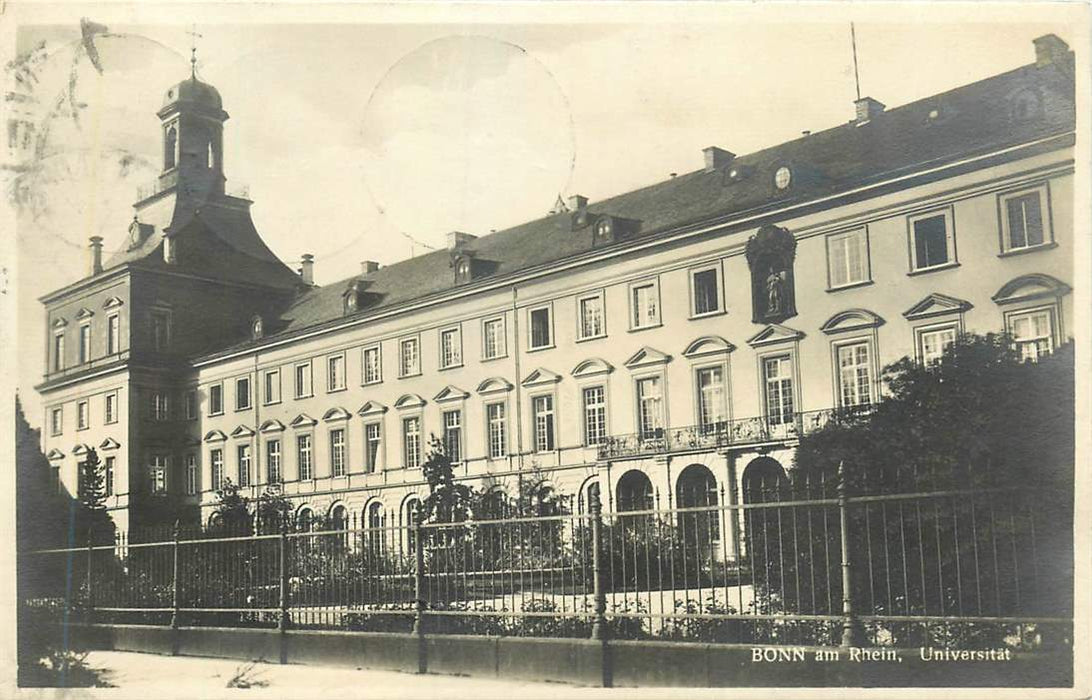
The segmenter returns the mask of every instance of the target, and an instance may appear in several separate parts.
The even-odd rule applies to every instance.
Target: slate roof
[[[617,245],[700,221],[809,200],[924,168],[1075,129],[1073,62],[1069,61],[1041,66],[1029,65],[887,111],[860,125],[854,121],[737,158],[713,172],[698,170],[641,189],[588,204],[588,212],[640,220],[640,230]],[[296,299],[274,324],[278,332],[266,335],[261,343],[344,320],[342,294],[353,280],[365,279],[373,300],[354,315],[364,316],[376,310],[451,290],[455,284],[448,250],[432,252],[382,268],[362,278],[355,277],[308,291]],[[560,260],[593,249],[589,231],[571,231],[569,213],[552,215],[482,237],[464,245],[479,259],[491,262],[491,279]],[[774,172],[784,164],[793,169],[793,184],[783,193],[773,186]],[[733,181],[727,173],[735,168],[749,174]],[[247,341],[221,351],[226,352],[259,343]]]

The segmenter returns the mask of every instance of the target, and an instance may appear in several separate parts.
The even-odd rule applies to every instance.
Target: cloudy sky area
[[[391,24],[233,24],[198,20],[198,77],[218,87],[230,116],[225,133],[225,168],[229,187],[248,186],[256,225],[271,248],[291,266],[307,251],[316,255],[316,280],[323,285],[355,274],[364,258],[388,264],[442,245],[447,231],[460,230],[480,235],[543,216],[559,195],[583,194],[594,201],[697,169],[705,146],[715,145],[743,154],[852,119],[854,84],[848,17],[795,14],[799,22],[755,22],[753,16],[687,23],[679,10],[669,23],[539,23]],[[138,187],[151,182],[161,166],[157,110],[168,87],[189,75],[189,25],[133,24],[89,16],[109,26],[112,35],[96,39],[101,75],[79,49],[79,13],[69,21],[19,27],[17,49],[26,52],[45,41],[45,56],[34,65],[39,128],[49,133],[18,214],[15,287],[18,301],[19,389],[34,425],[41,421],[32,387],[42,377],[45,322],[38,296],[86,275],[86,240],[102,234],[108,252],[122,245]],[[862,93],[893,107],[1032,62],[1032,38],[1052,31],[1073,41],[1064,23],[1010,21],[971,25],[945,21],[943,11],[883,22],[866,13],[856,24]],[[47,108],[71,93],[79,115],[46,119]]]

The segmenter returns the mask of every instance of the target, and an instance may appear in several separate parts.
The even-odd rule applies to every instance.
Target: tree
[[[282,526],[291,525],[292,503],[277,486],[267,486],[258,499],[257,514],[259,534],[274,534],[281,531]]]
[[[217,491],[217,502],[209,527],[210,531],[233,535],[244,536],[252,534],[252,517],[250,507],[250,500],[239,492],[239,487],[229,479],[225,479],[222,485]]]
[[[453,464],[442,441],[433,435],[429,442],[429,451],[421,468],[429,487],[429,495],[422,504],[421,516],[425,521],[452,522],[463,522],[471,515],[476,498],[473,487],[455,481]]]

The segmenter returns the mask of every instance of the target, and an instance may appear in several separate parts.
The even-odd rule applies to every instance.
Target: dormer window
[[[471,277],[471,265],[469,259],[464,257],[457,259],[455,266],[456,283],[460,283],[468,281]]]
[[[614,238],[614,228],[612,219],[608,216],[604,216],[595,224],[595,234],[596,242],[611,242]]]
[[[255,316],[252,320],[251,327],[252,340],[257,340],[262,338],[263,334],[263,322],[261,316]]]
[[[778,190],[784,190],[788,188],[792,180],[792,172],[790,168],[786,166],[781,166],[776,170],[774,178],[774,184]]]
[[[369,284],[368,280],[356,279],[349,286],[343,294],[343,306],[345,314],[351,314],[363,308],[368,302],[366,289]]]
[[[176,151],[178,138],[176,128],[172,125],[167,130],[164,143],[164,170],[170,170],[176,166]]]
[[[481,276],[483,272],[483,263],[475,259],[472,253],[464,251],[452,254],[451,262],[451,266],[454,271],[454,283],[458,285],[466,283]]]

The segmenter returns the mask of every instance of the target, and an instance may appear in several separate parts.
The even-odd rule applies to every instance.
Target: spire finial
[[[198,38],[202,38],[202,35],[196,32],[196,25],[194,24],[189,32],[187,32],[191,37],[191,78],[195,80],[196,78],[196,42]]]

